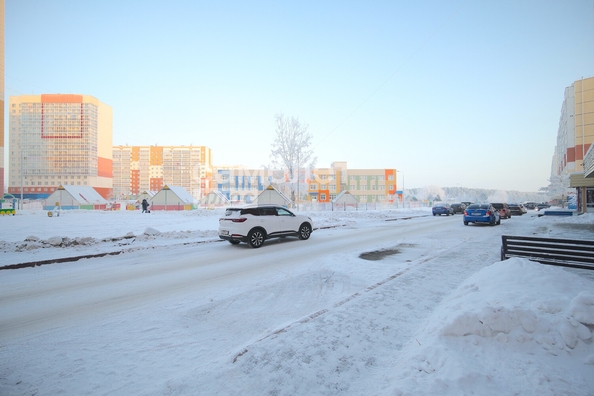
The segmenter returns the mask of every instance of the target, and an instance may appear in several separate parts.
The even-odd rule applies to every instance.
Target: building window
[[[320,199],[321,201],[325,201],[326,199],[326,194],[320,194]]]
[[[329,190],[332,191],[336,191],[336,186],[335,184],[331,184],[330,186],[329,184]]]
[[[311,184],[310,186],[310,190],[316,190],[316,185],[315,184]]]
[[[351,190],[355,190],[356,189],[356,185],[355,184],[351,184],[350,187]]]
[[[367,176],[365,175],[361,176],[360,175],[360,180],[365,181],[367,180]]]
[[[323,180],[326,180],[327,179],[327,175],[324,174],[319,177]]]

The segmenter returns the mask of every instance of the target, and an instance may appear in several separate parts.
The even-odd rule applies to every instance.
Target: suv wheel
[[[264,241],[265,237],[263,230],[259,229],[255,229],[251,230],[248,236],[248,241],[249,245],[253,248],[257,248],[261,247]]]
[[[311,228],[309,224],[303,224],[300,226],[299,233],[299,239],[304,240],[305,240],[309,239],[311,232]]]

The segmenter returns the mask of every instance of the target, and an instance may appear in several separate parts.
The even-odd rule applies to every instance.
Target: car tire
[[[464,220],[464,225],[467,226],[468,226],[469,222],[465,221]]]
[[[308,224],[302,224],[299,229],[299,239],[304,240],[310,239],[309,238],[311,234],[311,226]]]
[[[265,238],[265,234],[263,230],[258,228],[250,231],[248,235],[248,244],[253,248],[257,248],[261,247],[264,242]]]
[[[501,219],[500,217],[496,223],[496,225],[500,225],[501,223]]]
[[[229,240],[229,243],[233,244],[231,245],[236,245],[240,243],[240,241],[234,240]]]

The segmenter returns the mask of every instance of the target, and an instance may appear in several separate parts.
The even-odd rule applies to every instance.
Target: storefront
[[[577,196],[577,209],[578,213],[594,213],[594,178],[585,178],[584,173],[580,172],[570,174],[570,187],[576,188]]]

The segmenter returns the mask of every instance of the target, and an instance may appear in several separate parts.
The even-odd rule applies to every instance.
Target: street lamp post
[[[22,147],[20,147],[20,206],[20,210],[24,209],[23,208],[23,156]]]
[[[401,173],[402,175],[402,194],[401,194],[403,206],[404,209],[404,202],[405,204],[404,197],[404,173],[401,171],[397,171],[397,173]]]

